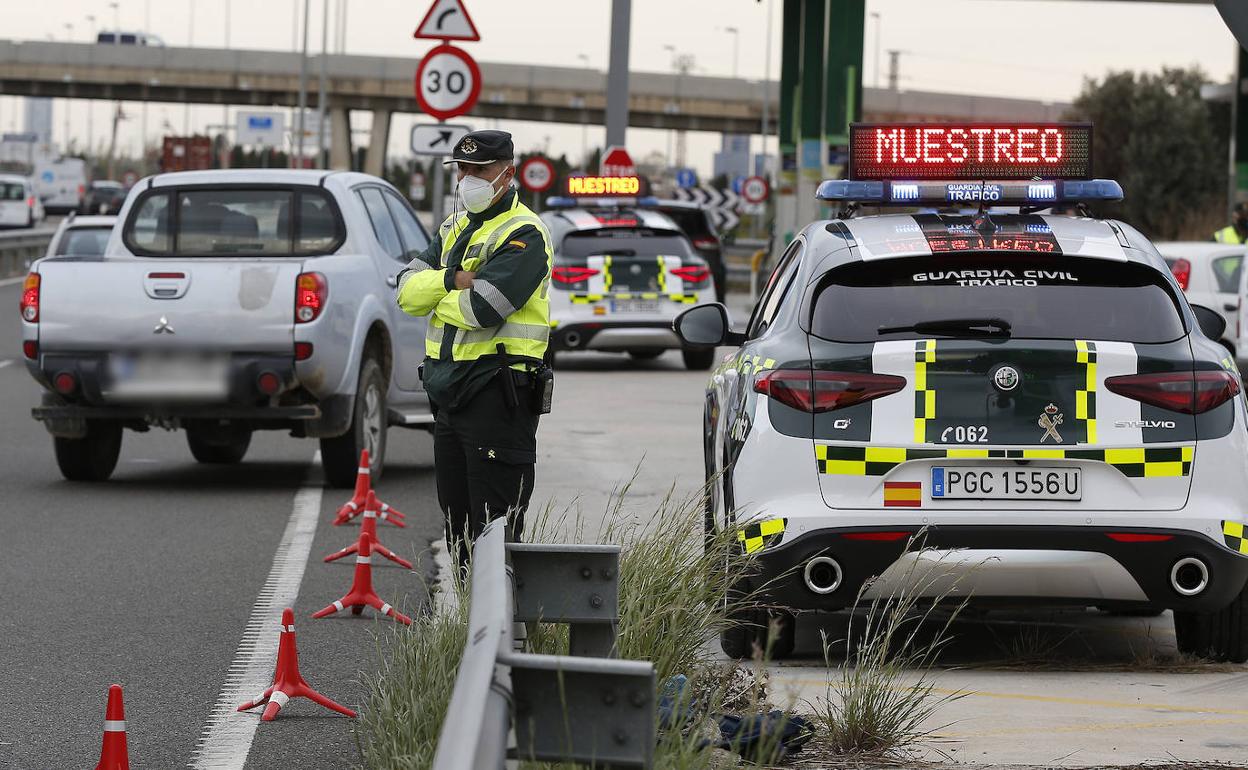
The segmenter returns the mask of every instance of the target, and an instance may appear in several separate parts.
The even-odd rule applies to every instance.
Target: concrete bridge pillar
[[[392,113],[390,110],[374,110],[369,146],[366,154],[364,172],[380,177],[384,175],[386,151],[388,143]]]
[[[339,107],[335,107],[330,109],[331,132],[331,143],[329,161],[329,168],[335,170],[352,170],[352,155],[349,110]]]

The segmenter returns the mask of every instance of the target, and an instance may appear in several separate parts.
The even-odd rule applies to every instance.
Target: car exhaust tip
[[[1175,591],[1184,596],[1196,596],[1205,590],[1209,582],[1209,569],[1204,561],[1195,557],[1185,557],[1175,562],[1170,571],[1170,582]]]
[[[575,331],[569,331],[564,336],[563,340],[565,345],[570,348],[576,348],[580,346],[581,342],[581,335]]]
[[[836,560],[828,556],[819,556],[809,560],[806,564],[804,570],[804,582],[808,589],[817,594],[824,595],[829,594],[837,590],[841,585],[843,578],[842,568]]]

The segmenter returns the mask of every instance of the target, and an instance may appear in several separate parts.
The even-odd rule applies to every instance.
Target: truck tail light
[[[325,278],[322,274],[315,272],[301,273],[297,278],[296,291],[295,316],[296,323],[307,323],[317,319],[324,308],[327,297],[327,283]]]
[[[826,412],[862,403],[898,392],[906,386],[906,379],[900,376],[857,373],[780,369],[766,372],[758,377],[754,384],[754,390],[798,410],[813,413]]]
[[[1219,370],[1217,371],[1175,372],[1117,376],[1106,378],[1105,385],[1108,390],[1122,396],[1161,408],[1186,414],[1198,414],[1206,412],[1235,397],[1240,391],[1239,378],[1230,372]]]
[[[37,323],[39,319],[40,289],[40,283],[41,279],[39,273],[31,273],[25,278],[20,304],[21,315],[23,320],[30,323]]]
[[[598,275],[600,271],[596,269],[582,266],[555,266],[552,271],[552,278],[555,282],[563,284],[576,284],[587,280],[591,277]]]
[[[27,198],[27,203],[28,209],[34,210],[35,205],[35,200],[36,202],[35,196],[32,195]]]
[[[1189,261],[1185,259],[1177,259],[1170,267],[1172,273],[1180,287],[1185,292],[1188,290],[1191,273],[1191,265]]]

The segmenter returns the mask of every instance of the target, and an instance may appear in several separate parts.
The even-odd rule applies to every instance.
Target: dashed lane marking
[[[323,491],[318,471],[309,469],[310,477],[295,495],[291,515],[275,554],[269,575],[260,591],[217,700],[207,720],[190,766],[199,770],[243,770],[259,721],[259,713],[237,713],[238,705],[259,695],[271,682],[278,641],[273,628],[280,624],[282,609],[294,605],[311,550],[319,516]],[[320,451],[313,456],[311,469],[320,466]]]

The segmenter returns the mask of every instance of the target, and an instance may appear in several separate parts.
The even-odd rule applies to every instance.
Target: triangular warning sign
[[[480,41],[480,36],[461,0],[435,0],[412,37],[445,40]]]

